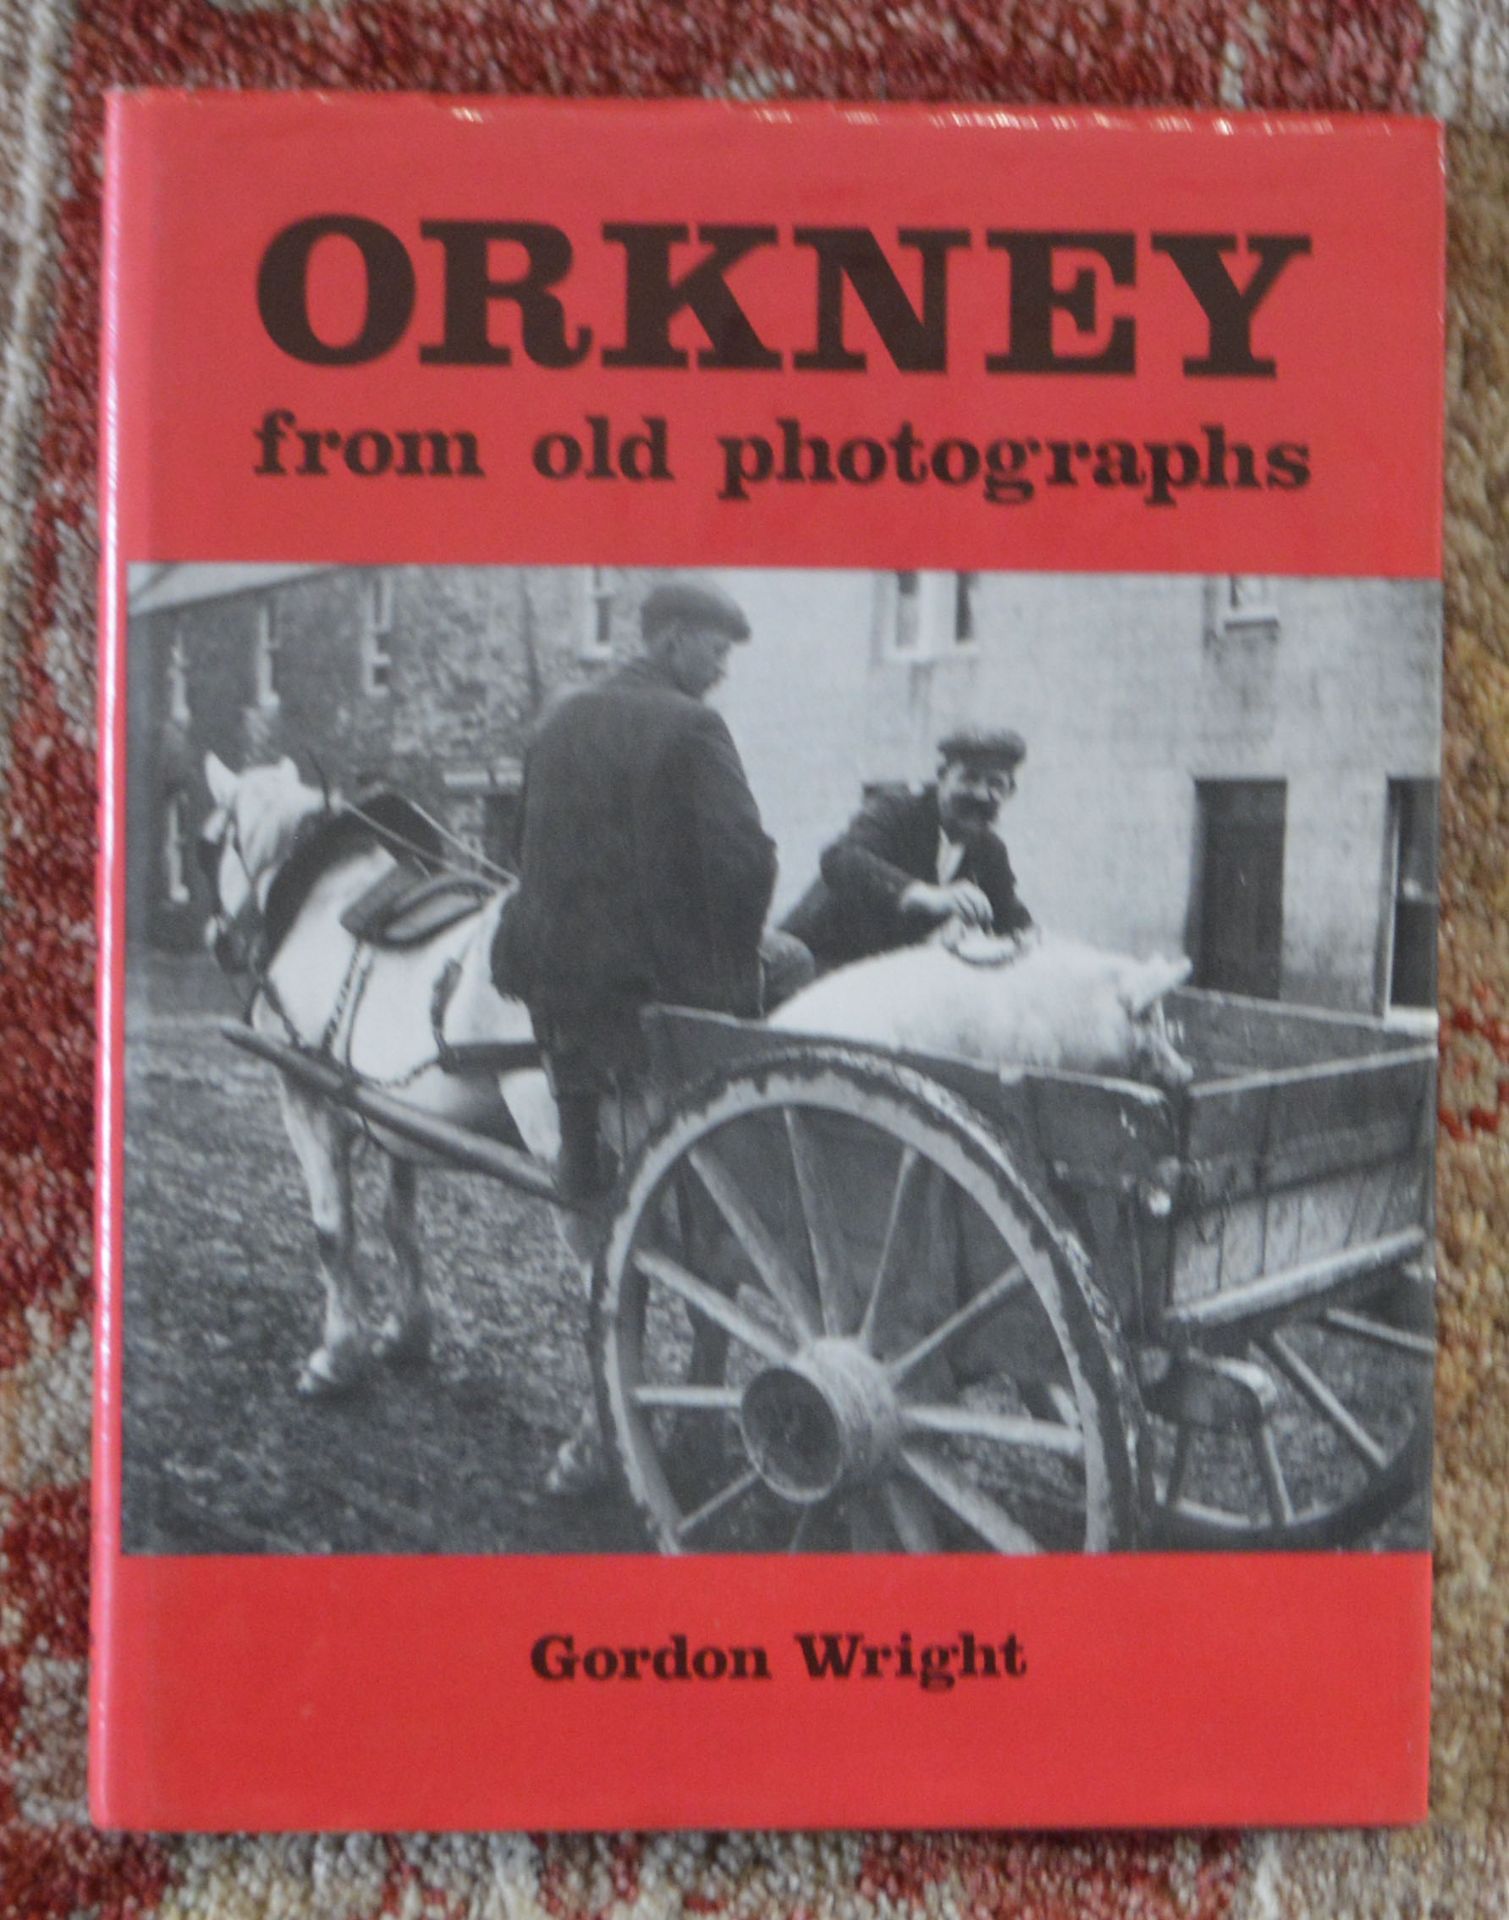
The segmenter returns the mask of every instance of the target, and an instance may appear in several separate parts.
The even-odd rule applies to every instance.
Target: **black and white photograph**
[[[123,1543],[131,1554],[916,1553],[1425,1549],[1430,1534],[1441,599],[1435,582],[1241,575],[172,563],[130,568],[126,676]]]

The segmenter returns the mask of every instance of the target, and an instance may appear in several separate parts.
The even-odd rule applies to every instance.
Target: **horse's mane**
[[[325,809],[326,801],[318,791],[285,774],[281,767],[255,769],[243,775],[235,809],[242,856],[249,874],[261,882],[283,862],[304,822]]]

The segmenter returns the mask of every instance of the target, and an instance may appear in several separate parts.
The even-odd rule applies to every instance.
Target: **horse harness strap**
[[[428,1015],[436,1053],[419,1061],[399,1075],[380,1081],[368,1075],[359,1076],[368,1084],[391,1091],[405,1088],[433,1068],[455,1076],[478,1076],[539,1067],[543,1056],[536,1040],[451,1042],[444,1033],[444,1019],[461,975],[461,963],[453,958],[442,967],[432,991]],[[244,1014],[249,1023],[258,1000],[263,999],[282,1024],[291,1045],[355,1075],[351,1054],[357,1015],[378,951],[358,940],[354,946],[336,1001],[318,1042],[311,1045],[300,1036],[268,972],[259,970]],[[337,1059],[336,1046],[343,1020],[346,1025],[345,1060]]]
[[[250,1025],[258,1000],[264,1001],[282,1024],[290,1044],[299,1050],[336,1065],[335,1042],[355,984],[357,989],[347,1036],[345,1065],[349,1070],[351,1036],[356,1012],[375,954],[358,941],[354,946],[332,1010],[318,1042],[311,1044],[299,1033],[271,977],[269,961],[259,961],[252,971],[252,987],[243,1016]]]
[[[438,975],[431,995],[430,1010],[431,1029],[436,1045],[436,1060],[444,1072],[455,1074],[497,1073],[540,1066],[542,1057],[540,1046],[534,1039],[515,1041],[475,1041],[452,1043],[444,1034],[444,1018],[460,978],[461,964],[454,958],[446,962]]]
[[[416,947],[480,910],[497,889],[486,879],[444,871],[437,827],[399,796],[385,792],[364,796],[361,805],[322,811],[300,825],[292,854],[273,883],[251,964],[252,987],[243,1016],[249,1025],[261,999],[282,1025],[290,1045],[379,1089],[400,1090],[435,1068],[448,1075],[477,1076],[539,1066],[543,1055],[536,1041],[449,1041],[444,1032],[444,1019],[462,974],[459,960],[452,958],[439,970],[428,1011],[435,1053],[386,1081],[354,1073],[352,1050],[356,1022],[368,981],[381,951]],[[270,975],[276,954],[314,880],[334,861],[363,842],[383,846],[398,863],[345,912],[341,924],[353,937],[353,949],[334,1004],[317,1043],[299,1033]],[[344,1061],[336,1056],[343,1024],[345,1028]]]
[[[243,1014],[244,1022],[250,1026],[259,999],[264,1001],[282,1024],[290,1044],[301,1050],[307,1050],[292,1021],[271,978],[259,967],[253,970],[251,990]]]
[[[346,1022],[345,1065],[348,1071],[353,1070],[351,1056],[357,1014],[376,958],[375,950],[358,941],[355,945],[340,989],[320,1041],[319,1053],[332,1057],[348,1000],[350,1004],[350,1015]]]
[[[341,925],[356,938],[377,946],[402,950],[420,946],[482,909],[498,890],[488,881],[472,876],[445,873],[437,875],[417,871],[410,861],[402,861],[372,884],[341,916]]]
[[[273,876],[262,911],[262,965],[267,966],[290,930],[312,886],[331,866],[355,853],[380,847],[412,877],[435,876],[444,866],[444,851],[436,831],[413,806],[396,793],[383,790],[363,794],[357,803],[339,803],[313,813],[300,823],[290,848]]]

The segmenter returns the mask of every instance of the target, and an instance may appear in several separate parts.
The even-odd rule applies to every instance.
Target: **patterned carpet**
[[[543,1913],[562,1920],[671,1913],[1069,1916],[1465,1916],[1509,1913],[1509,1748],[1505,1741],[1509,1564],[1509,1299],[1503,1270],[1509,1231],[1509,832],[1509,9],[1503,0],[1094,0],[833,0],[824,8],[717,0],[672,9],[649,0],[575,0],[492,6],[435,0],[175,0],[0,0],[0,606],[0,1916],[434,1919]],[[1432,110],[1452,121],[1448,506],[1441,1322],[1433,1825],[1411,1834],[1041,1838],[883,1836],[138,1841],[90,1831],[83,1800],[88,1496],[93,845],[95,331],[101,101],[105,87],[145,83],[1027,101]]]

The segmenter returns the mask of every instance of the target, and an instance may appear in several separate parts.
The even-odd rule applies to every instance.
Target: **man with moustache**
[[[871,799],[821,857],[820,875],[783,923],[785,931],[803,942],[823,971],[878,953],[920,942],[948,921],[998,934],[1022,934],[1034,925],[1019,896],[1006,847],[993,829],[1001,807],[1014,792],[1026,748],[1021,736],[1010,730],[964,727],[940,740],[937,781],[916,793],[883,793]]]

